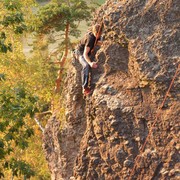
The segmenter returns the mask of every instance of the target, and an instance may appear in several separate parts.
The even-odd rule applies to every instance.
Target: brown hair
[[[96,35],[99,31],[100,33],[100,28],[101,28],[99,24],[95,24],[92,29],[93,33],[96,33]]]

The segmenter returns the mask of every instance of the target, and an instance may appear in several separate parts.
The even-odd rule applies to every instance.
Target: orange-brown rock
[[[65,179],[86,180],[109,180],[144,179],[142,180],[170,179],[175,180],[179,178],[180,170],[179,141],[180,113],[179,92],[180,88],[179,77],[179,71],[163,107],[161,105],[173,77],[177,69],[180,62],[180,4],[178,0],[165,0],[161,1],[157,0],[108,0],[98,11],[94,17],[94,23],[103,21],[104,27],[103,35],[104,39],[103,44],[96,54],[96,59],[99,65],[98,69],[93,70],[93,81],[96,85],[93,94],[89,98],[83,99],[81,87],[80,66],[76,60],[70,68],[67,79],[66,110],[66,125],[62,131],[57,128],[59,120],[54,117],[50,119],[45,131],[44,138],[44,147],[51,172],[53,180]],[[142,149],[145,142],[147,142],[143,150]]]

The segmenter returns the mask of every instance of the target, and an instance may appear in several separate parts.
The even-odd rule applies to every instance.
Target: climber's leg
[[[90,66],[86,61],[82,55],[79,57],[79,62],[81,63],[82,67],[83,67],[81,72],[82,84],[83,89],[87,89],[88,88],[89,78]]]

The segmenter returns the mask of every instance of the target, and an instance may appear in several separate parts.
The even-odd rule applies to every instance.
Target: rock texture
[[[104,41],[102,47],[96,52],[96,59],[99,65],[98,69],[93,70],[93,81],[96,85],[95,89],[91,97],[84,99],[81,93],[80,65],[77,61],[73,62],[68,75],[67,82],[68,92],[66,95],[66,126],[60,131],[54,123],[60,122],[54,116],[50,119],[47,125],[44,136],[44,147],[51,172],[53,180],[65,179],[90,180],[106,180],[133,179],[144,180],[169,179],[176,180],[180,178],[180,157],[179,153],[180,147],[179,137],[180,133],[180,104],[179,98],[180,82],[179,78],[180,70],[180,7],[179,0],[166,0],[162,1],[158,0],[109,0],[99,9],[94,18],[94,23],[103,21],[104,27]],[[162,106],[162,103],[175,72],[176,72],[176,77],[166,100]]]

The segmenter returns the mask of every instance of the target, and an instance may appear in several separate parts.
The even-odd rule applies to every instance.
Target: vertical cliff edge
[[[44,147],[51,172],[53,180],[58,180],[62,179],[67,180],[71,179],[84,180],[98,180],[141,179],[145,180],[168,179],[175,180],[180,177],[180,157],[179,152],[180,148],[179,135],[180,120],[179,116],[180,112],[179,94],[180,88],[179,71],[178,67],[180,63],[180,7],[179,0],[116,0],[108,0],[97,12],[94,18],[94,22],[103,22],[104,28],[103,32],[104,38],[103,44],[97,52],[96,57],[98,64],[98,69],[93,69],[93,81],[95,88],[93,95],[83,100],[80,74],[81,66],[77,61],[72,61],[66,82],[67,86],[65,95],[66,109],[66,124],[61,131],[59,128],[60,121],[55,114],[50,118],[46,127],[44,135]],[[175,74],[175,78],[164,104],[163,101]]]

